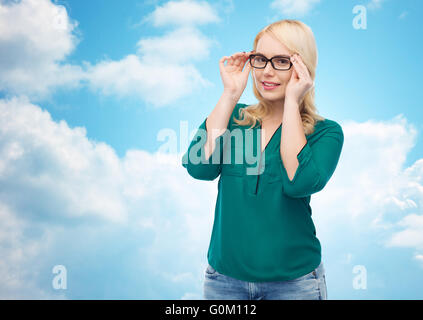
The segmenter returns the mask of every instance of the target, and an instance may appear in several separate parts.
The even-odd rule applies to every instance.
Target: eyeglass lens
[[[290,68],[290,60],[287,58],[279,57],[275,57],[273,58],[272,59],[273,63],[276,69],[285,70]],[[266,65],[266,59],[262,56],[255,56],[251,59],[253,67],[260,68],[264,68]]]

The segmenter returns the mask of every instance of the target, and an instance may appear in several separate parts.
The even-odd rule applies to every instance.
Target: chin
[[[285,96],[285,94],[273,94],[270,92],[261,92],[261,96],[262,94],[263,98],[265,98],[270,101],[275,101],[284,100]]]
[[[276,95],[262,94],[263,99],[271,103],[277,103],[281,102],[283,103],[285,99],[285,95]]]

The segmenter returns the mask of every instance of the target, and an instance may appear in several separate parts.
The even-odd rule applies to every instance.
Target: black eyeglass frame
[[[265,55],[257,54],[251,54],[249,57],[249,59],[251,67],[258,69],[265,69],[267,65],[267,64],[270,60],[272,66],[275,70],[284,71],[290,70],[291,69],[293,64],[289,57],[285,56],[279,56],[281,55],[275,56],[269,59],[264,56]],[[273,62],[274,57],[275,58],[285,58],[289,60],[290,64],[291,65],[287,68],[289,69],[280,69],[276,68]],[[265,65],[262,67],[257,67],[253,66],[252,59],[258,56],[264,58],[266,61]]]

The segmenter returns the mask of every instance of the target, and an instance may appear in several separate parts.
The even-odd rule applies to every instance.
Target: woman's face
[[[285,71],[274,69],[269,61],[264,69],[252,68],[253,78],[257,89],[263,97],[265,99],[274,103],[283,103],[285,96],[285,90],[292,73],[293,67]],[[258,41],[255,54],[261,53],[267,58],[269,59],[277,55],[291,56],[291,54],[287,47],[275,39],[270,34],[265,33]],[[276,83],[279,85],[270,89],[266,88],[263,83],[265,81]]]

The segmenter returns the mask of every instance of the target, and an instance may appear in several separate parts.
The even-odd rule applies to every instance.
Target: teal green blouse
[[[244,281],[254,282],[291,280],[302,276],[316,269],[321,261],[321,247],[311,215],[310,195],[323,189],[334,172],[341,154],[344,138],[341,126],[333,120],[318,121],[312,134],[306,136],[307,142],[297,156],[299,165],[291,182],[289,178],[280,156],[281,124],[269,141],[263,153],[261,151],[260,125],[251,129],[247,126],[240,126],[233,121],[234,116],[240,118],[239,109],[248,106],[239,102],[235,107],[228,124],[227,132],[216,138],[216,148],[207,161],[204,154],[204,147],[207,137],[206,119],[202,122],[182,159],[182,164],[193,178],[201,180],[213,180],[219,176],[218,189],[213,228],[207,256],[209,264],[222,274]],[[233,143],[234,137],[241,132],[244,143]]]

